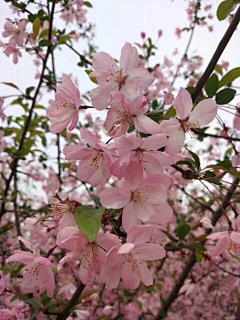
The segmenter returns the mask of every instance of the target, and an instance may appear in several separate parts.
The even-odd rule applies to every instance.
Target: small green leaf
[[[225,20],[228,16],[234,9],[236,5],[235,4],[233,1],[234,0],[226,0],[222,2],[221,2],[217,10],[217,17],[219,21]]]
[[[96,84],[98,84],[97,81],[98,80],[94,77],[89,77],[92,82]],[[89,70],[85,70],[85,72],[89,75],[94,71]]]
[[[217,75],[215,74],[213,74],[208,80],[205,86],[205,90],[209,98],[213,97],[215,95],[219,87],[219,80]]]
[[[96,209],[92,207],[88,206],[82,206],[77,209],[75,217],[76,221],[77,224],[80,229],[86,236],[89,240],[91,242],[93,242],[99,230],[101,223],[102,216],[105,211],[105,208],[103,207]]]
[[[97,196],[93,194],[91,196],[93,200],[95,203],[96,204],[100,207],[102,207],[102,205],[100,201],[100,198]]]
[[[223,74],[221,66],[218,64],[215,66],[215,71],[220,74],[222,75]]]
[[[180,240],[184,240],[187,235],[190,231],[191,229],[189,225],[188,224],[184,224],[180,226],[175,229],[175,231],[177,235]]]
[[[216,94],[216,103],[220,105],[227,104],[231,101],[232,101],[235,96],[236,92],[237,91],[229,88],[225,88],[227,89],[224,89],[220,91]]]
[[[225,75],[224,76],[219,83],[219,88],[220,88],[224,86],[229,84],[239,77],[240,77],[240,67],[236,67],[238,68],[235,68],[230,71]]]
[[[9,82],[2,82],[2,84],[4,84],[8,86],[12,87],[18,90],[20,89],[14,84]]]
[[[176,111],[173,107],[172,105],[165,114],[165,116],[170,117],[175,117],[176,115]]]
[[[231,167],[232,169],[232,162],[228,159],[221,161],[214,165],[210,165],[205,168],[221,169],[226,169],[228,171]]]
[[[24,302],[36,308],[42,308],[42,304],[41,303],[38,299],[34,298],[30,298],[32,299],[23,299]]]
[[[66,36],[63,36],[59,39],[58,44],[64,43],[72,39],[71,38],[69,35],[64,35]]]
[[[34,20],[33,25],[33,32],[35,35],[36,37],[38,34],[39,30],[41,26],[41,22],[39,17],[38,17]]]
[[[240,173],[236,170],[237,169],[233,167],[229,169],[228,172],[230,174],[238,178],[239,180],[240,178]]]
[[[53,45],[52,44],[51,41],[44,39],[40,41],[39,44],[40,47],[49,46]]]
[[[161,230],[166,236],[167,234],[167,236],[172,242],[176,243],[179,241],[175,238],[170,234],[166,231],[165,230]]]
[[[191,155],[195,161],[196,165],[196,167],[199,171],[200,169],[200,165],[201,167],[200,162],[200,160],[197,154],[196,154],[188,149],[187,148],[188,151]]]
[[[84,5],[90,8],[92,8],[93,7],[91,3],[87,1],[84,1]]]

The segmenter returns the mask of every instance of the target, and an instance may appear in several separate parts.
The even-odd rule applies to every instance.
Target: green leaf
[[[215,66],[215,71],[220,74],[222,75],[223,74],[221,66],[218,64]]]
[[[92,77],[89,77],[92,82],[96,84],[98,84],[97,81],[98,80],[94,77],[90,78]],[[90,70],[85,70],[85,72],[89,75],[93,72]]]
[[[170,234],[166,231],[161,229],[162,232],[166,235],[167,235],[167,236],[172,242],[176,243],[179,241]]]
[[[213,74],[208,80],[205,86],[205,90],[209,98],[213,97],[215,95],[219,87],[219,80],[217,75],[215,74]]]
[[[229,84],[239,77],[240,77],[240,67],[236,67],[238,68],[235,68],[230,71],[225,75],[224,76],[219,83],[219,88],[220,88],[224,86]]]
[[[39,44],[40,47],[49,46],[53,45],[52,44],[51,41],[44,39],[40,41]]]
[[[220,105],[227,104],[231,101],[232,101],[236,93],[236,90],[234,90],[229,88],[225,88],[227,89],[224,89],[220,91],[216,94],[216,103]]]
[[[225,20],[228,16],[234,9],[235,7],[235,2],[234,4],[233,0],[226,0],[221,3],[220,4],[217,10],[217,17],[219,21]]]
[[[1,83],[14,88],[18,90],[20,89],[14,84],[9,82],[1,82]]]
[[[232,169],[232,163],[229,159],[225,159],[227,160],[221,161],[218,163],[214,165],[210,165],[205,168],[223,169],[225,170],[226,168],[227,172],[231,167]]]
[[[105,208],[103,207],[96,209],[92,207],[88,206],[82,206],[77,209],[75,217],[76,221],[77,224],[80,229],[86,236],[89,240],[91,242],[93,242],[99,230],[101,223],[102,216],[105,211]]]
[[[36,37],[38,34],[39,30],[41,26],[41,21],[39,17],[38,17],[34,20],[33,25],[33,32],[35,35]]]
[[[184,240],[188,233],[190,232],[191,228],[188,224],[184,224],[180,226],[175,229],[175,231],[177,235],[180,240]]]
[[[84,5],[90,8],[92,8],[93,7],[91,3],[87,1],[84,1]]]
[[[66,36],[61,37],[58,42],[58,44],[64,43],[69,40],[71,40],[71,37],[68,35],[64,35]]]
[[[102,205],[100,201],[100,198],[97,196],[93,194],[91,196],[93,200],[95,203],[96,204],[100,207],[102,207]]]
[[[24,302],[36,308],[42,308],[42,304],[41,303],[38,299],[34,298],[30,298],[32,299],[23,299]]]
[[[228,172],[230,174],[238,178],[239,180],[240,178],[240,173],[236,170],[237,169],[233,167],[229,169]]]
[[[170,117],[175,117],[176,115],[176,111],[173,107],[172,105],[165,114],[165,116]]]
[[[191,155],[195,161],[196,167],[199,171],[200,169],[201,164],[200,166],[200,160],[197,154],[196,154],[188,149],[187,148],[188,151]]]

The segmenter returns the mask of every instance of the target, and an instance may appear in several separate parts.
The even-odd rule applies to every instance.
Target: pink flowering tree
[[[240,316],[239,282],[240,276],[240,170],[240,104],[238,99],[240,67],[230,68],[231,61],[222,61],[221,55],[235,34],[240,20],[239,1],[227,0],[219,2],[216,14],[208,1],[196,0],[186,2],[186,10],[189,26],[174,26],[176,38],[189,38],[185,51],[177,44],[173,55],[165,51],[163,60],[158,57],[158,45],[164,51],[160,41],[166,32],[158,29],[156,41],[140,30],[140,40],[134,43],[124,42],[117,58],[94,45],[95,25],[89,21],[88,14],[93,6],[90,2],[81,0],[5,0],[5,7],[10,6],[13,14],[4,22],[0,44],[1,54],[9,58],[9,69],[29,58],[34,64],[35,81],[26,88],[4,79],[6,75],[2,74],[1,86],[3,93],[0,99],[0,253],[0,320],[124,319],[169,320],[210,319],[237,320]],[[214,53],[210,61],[203,62],[203,57],[195,54],[192,42],[196,28],[214,33],[212,21],[216,17],[217,28],[225,19],[230,20],[217,48],[208,45]],[[66,50],[77,56],[77,68],[84,69],[77,81],[68,69],[68,64],[73,63]],[[83,93],[82,84],[90,83],[92,90]],[[65,63],[61,66],[56,57],[63,54]],[[85,43],[84,49],[78,50],[79,41]],[[12,90],[13,94],[5,94],[5,89]]]

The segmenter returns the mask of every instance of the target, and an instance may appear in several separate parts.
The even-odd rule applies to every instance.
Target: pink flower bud
[[[145,32],[141,32],[141,37],[144,39],[146,37],[146,33]]]
[[[162,30],[159,30],[158,33],[158,37],[161,37],[163,33]]]

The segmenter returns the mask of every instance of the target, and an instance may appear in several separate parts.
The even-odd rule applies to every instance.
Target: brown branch
[[[62,313],[57,316],[56,320],[65,320],[67,318],[71,311],[71,309],[75,307],[77,303],[79,298],[85,287],[86,286],[82,283],[80,283],[80,284],[66,306],[65,307]]]
[[[50,53],[51,51],[51,46],[49,46],[47,51],[46,56],[43,62],[42,70],[39,82],[34,96],[32,102],[28,117],[26,121],[22,136],[18,149],[16,153],[16,156],[11,165],[11,172],[9,177],[7,180],[4,193],[3,198],[0,214],[0,220],[5,211],[5,204],[6,200],[10,187],[11,182],[17,169],[19,158],[20,160],[19,153],[22,149],[23,149],[25,140],[26,140],[26,136],[30,126],[36,102],[41,86],[42,86],[45,69],[47,65],[47,61]],[[50,19],[49,33],[48,40],[51,41],[52,34],[53,20],[55,5],[55,0],[53,0],[53,2]]]
[[[240,19],[240,7],[239,7],[233,19],[226,32],[221,40],[206,69],[202,76],[199,80],[191,95],[193,100],[194,102],[199,94],[206,83],[211,74],[214,70],[217,63],[219,59],[226,47],[231,38],[239,23]]]
[[[193,252],[190,257],[189,261],[186,265],[177,282],[170,293],[167,299],[163,304],[162,308],[159,311],[157,315],[154,320],[163,320],[172,304],[178,296],[178,294],[191,269],[192,269],[196,262],[195,253]],[[221,207],[220,207],[214,212],[212,220],[212,225],[214,226],[223,214],[223,210],[226,210],[233,195],[237,187],[239,182],[239,178],[235,178],[231,187],[227,193],[225,198],[223,200]],[[211,233],[212,229],[208,229],[208,233]]]

